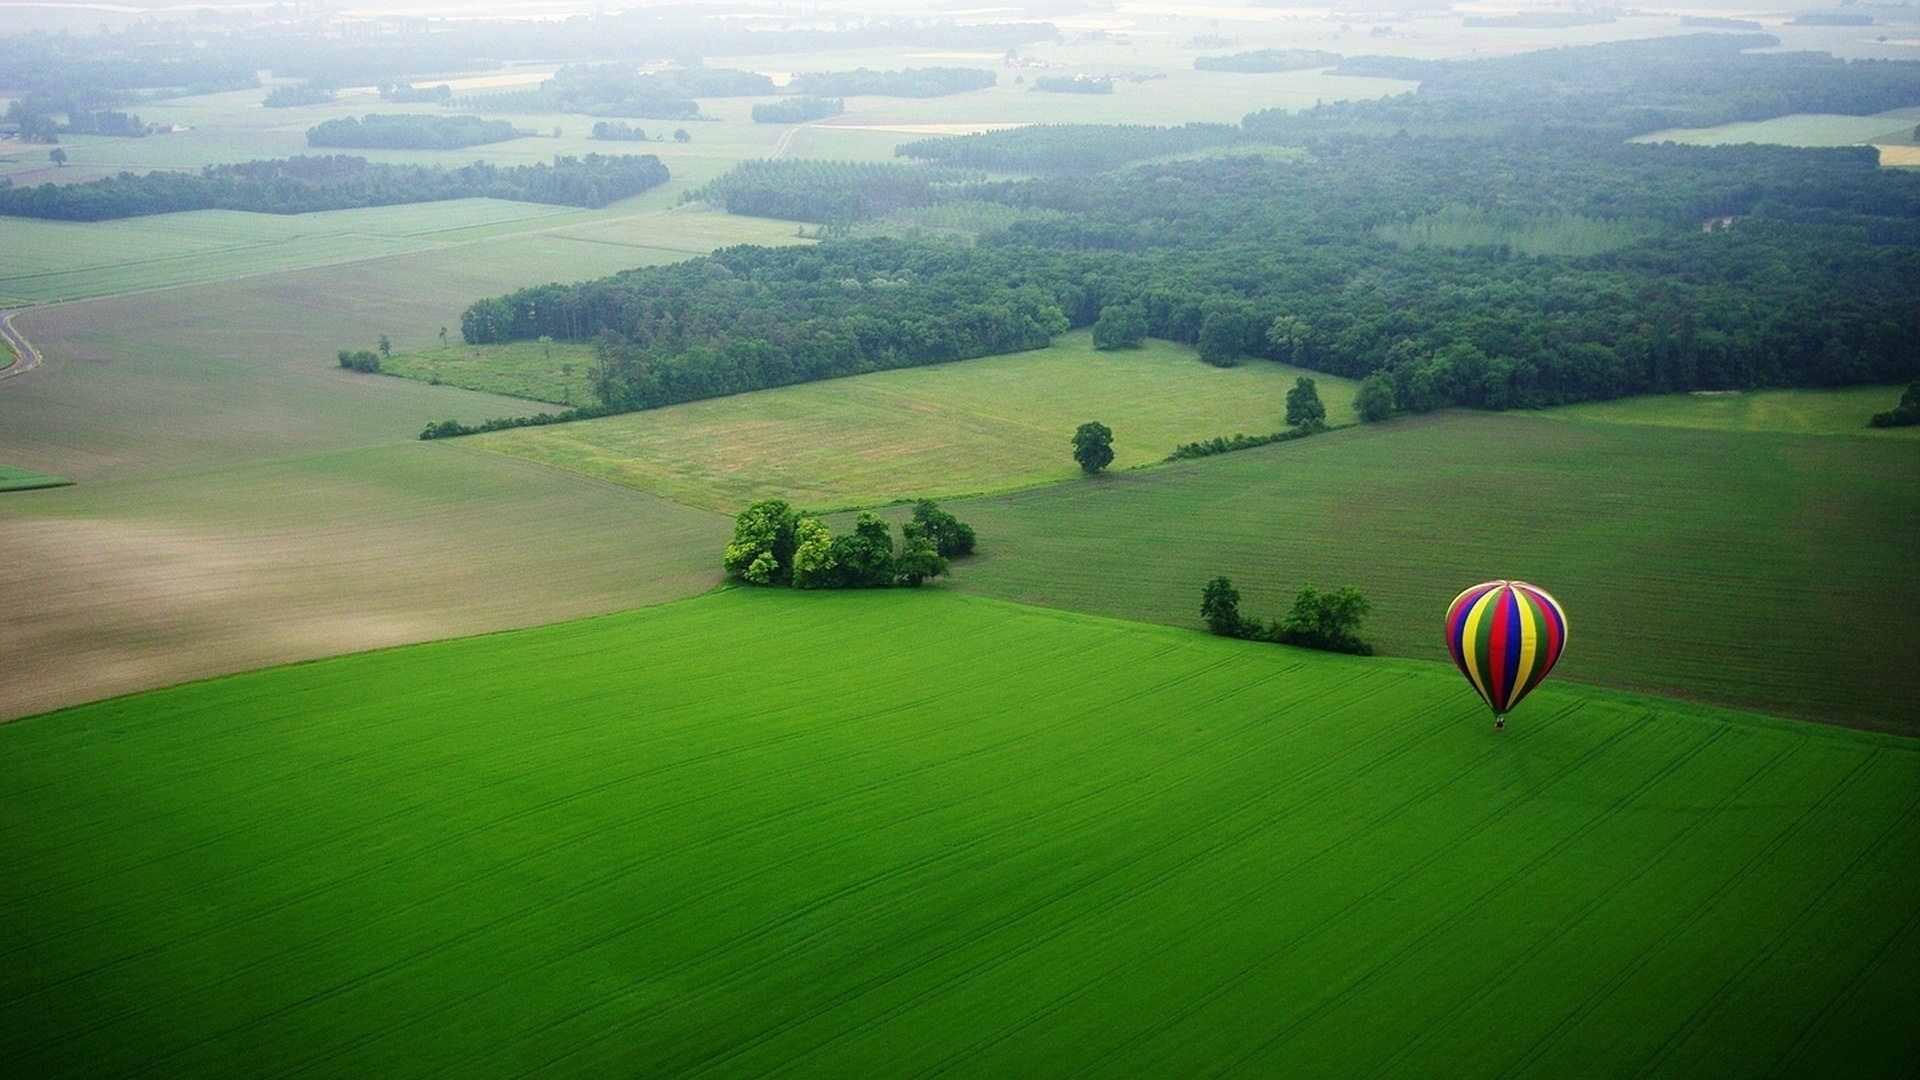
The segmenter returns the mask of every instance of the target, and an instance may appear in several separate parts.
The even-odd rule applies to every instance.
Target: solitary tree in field
[[[1246,626],[1238,610],[1240,594],[1225,577],[1221,576],[1210,581],[1204,588],[1200,613],[1213,634],[1233,637],[1242,636]]]
[[[687,143],[691,141],[691,135],[683,128],[674,130],[673,136],[674,140],[679,143]]]
[[[1288,425],[1307,431],[1319,430],[1325,426],[1326,410],[1318,394],[1315,380],[1310,377],[1302,376],[1297,379],[1294,387],[1288,392],[1286,400],[1286,421]]]
[[[388,335],[383,333],[379,336],[377,345],[380,356],[384,359],[390,359],[391,355],[392,344]]]
[[[1080,425],[1072,439],[1073,455],[1085,474],[1093,475],[1102,471],[1115,459],[1112,445],[1113,433],[1105,424],[1095,421]]]
[[[449,332],[447,327],[443,325],[439,330],[439,338],[443,349],[448,347]]]
[[[68,155],[64,149],[57,147],[50,152],[49,159],[58,167],[63,167],[68,159]]]

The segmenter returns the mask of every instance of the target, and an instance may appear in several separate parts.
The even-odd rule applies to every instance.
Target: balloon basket
[[[1502,716],[1496,716],[1495,726],[1497,730],[1503,730],[1505,725],[1503,714]]]

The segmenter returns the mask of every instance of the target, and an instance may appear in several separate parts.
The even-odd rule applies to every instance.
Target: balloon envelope
[[[1449,607],[1446,624],[1447,646],[1457,666],[1497,716],[1503,716],[1547,676],[1559,658],[1567,638],[1567,621],[1559,604],[1543,590],[1524,582],[1500,580],[1480,583],[1462,592]]]

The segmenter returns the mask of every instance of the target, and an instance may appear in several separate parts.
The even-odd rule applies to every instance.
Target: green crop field
[[[73,483],[67,479],[4,465],[0,465],[0,492],[21,491],[63,486]]]
[[[1920,108],[1909,108],[1867,116],[1819,114],[1796,114],[1760,121],[1731,123],[1709,128],[1665,130],[1636,138],[1634,142],[1669,142],[1710,146],[1754,143],[1814,147],[1844,146],[1866,143],[1911,144],[1916,123],[1920,123]]]
[[[1898,403],[1905,387],[1867,387],[1822,390],[1779,390],[1754,392],[1654,395],[1572,406],[1541,413],[1548,417],[1619,424],[1752,432],[1772,432],[1812,435],[1844,435],[1883,439],[1920,439],[1920,427],[1873,428],[1867,425],[1872,414],[1892,410]]]
[[[1441,614],[1460,588],[1496,576],[1530,580],[1552,591],[1568,609],[1573,635],[1561,671],[1579,680],[1831,721],[1920,733],[1920,689],[1908,675],[1920,647],[1920,577],[1913,573],[1912,538],[1920,533],[1920,441],[1717,431],[1559,420],[1536,415],[1451,413],[1336,432],[1297,442],[949,506],[979,530],[983,552],[960,577],[960,587],[993,596],[1143,620],[1195,626],[1202,584],[1224,573],[1243,591],[1243,614],[1277,617],[1302,583],[1357,586],[1374,604],[1364,635],[1391,654],[1441,659]]]
[[[733,512],[755,498],[779,497],[820,509],[883,503],[904,498],[1002,490],[1068,479],[1078,473],[1067,445],[1076,426],[1099,419],[1115,431],[1116,470],[1160,461],[1179,444],[1239,432],[1258,435],[1284,429],[1284,399],[1300,370],[1258,361],[1227,370],[1202,365],[1190,348],[1155,341],[1142,350],[1095,352],[1085,331],[1062,335],[1050,349],[808,384],[553,427],[519,429],[473,438],[474,445],[648,490],[693,505]],[[1333,423],[1350,421],[1354,383],[1324,375],[1316,378]]]
[[[1909,740],[1779,722],[1550,682],[1498,734],[1452,670],[1419,662],[1338,657],[1009,605],[946,593],[810,594],[737,590],[645,612],[284,668],[122,699],[0,728],[0,799],[9,872],[0,878],[0,1067],[13,1076],[425,1075],[844,1076],[1893,1076],[1920,1051],[1920,894],[1920,750]]]

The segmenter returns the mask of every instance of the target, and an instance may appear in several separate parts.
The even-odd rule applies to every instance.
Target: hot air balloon
[[[1525,582],[1498,580],[1480,583],[1462,592],[1451,604],[1446,619],[1446,643],[1456,664],[1495,715],[1497,728],[1504,728],[1504,716],[1546,677],[1561,655],[1567,636],[1567,622],[1561,606],[1546,592]]]

